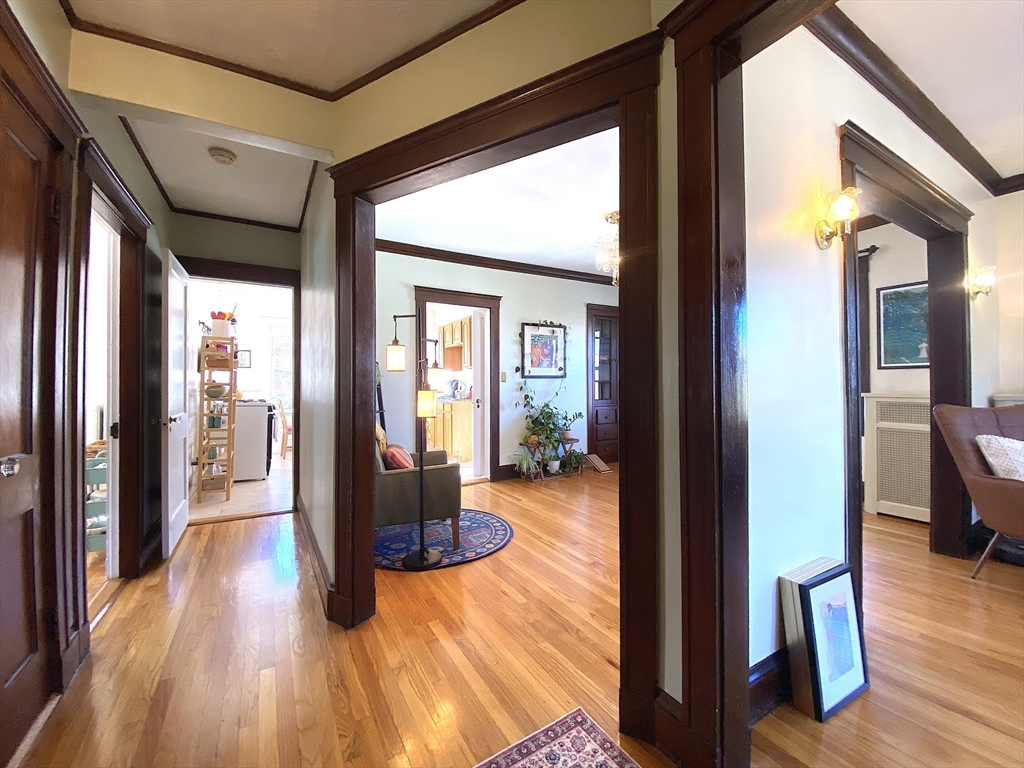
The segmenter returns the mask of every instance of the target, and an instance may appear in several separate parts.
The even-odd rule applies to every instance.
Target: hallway
[[[284,515],[189,527],[172,561],[128,585],[95,632],[91,655],[43,731],[27,765],[243,765],[470,766],[581,704],[610,734],[615,732],[618,677],[618,609],[616,475],[591,474],[535,487],[521,481],[464,488],[464,505],[499,513],[512,523],[516,536],[504,550],[475,564],[421,574],[377,570],[378,615],[350,633],[325,621],[303,541],[292,516]],[[669,765],[644,745],[622,736],[623,745],[645,766]]]

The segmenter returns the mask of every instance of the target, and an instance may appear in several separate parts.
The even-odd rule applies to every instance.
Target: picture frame
[[[524,379],[557,378],[566,378],[566,325],[522,323],[521,329],[522,351],[522,375]]]
[[[878,369],[920,369],[929,367],[928,306],[928,281],[917,282],[876,288],[877,364]]]
[[[823,723],[869,688],[868,666],[859,606],[850,565],[844,564],[825,571],[808,579],[799,585],[800,605],[808,658],[815,719]]]
[[[237,366],[239,368],[251,368],[251,350],[238,350],[236,354]]]

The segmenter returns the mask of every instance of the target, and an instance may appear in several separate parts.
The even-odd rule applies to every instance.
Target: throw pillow
[[[1024,481],[1024,441],[1011,438],[993,435],[978,435],[976,441],[982,453],[985,457],[994,475],[998,477]]]
[[[386,437],[386,433],[379,423],[376,423],[376,440],[381,454],[385,453],[387,446]]]
[[[389,469],[409,469],[415,467],[411,455],[401,446],[397,444],[390,444],[387,448],[383,455],[384,464]]]

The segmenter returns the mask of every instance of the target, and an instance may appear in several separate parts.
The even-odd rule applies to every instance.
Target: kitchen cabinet
[[[468,400],[441,400],[438,404],[437,416],[427,420],[427,447],[431,450],[446,450],[450,460],[466,463],[472,461],[473,431],[473,403]]]
[[[439,330],[438,336],[442,343],[442,356],[445,369],[451,371],[468,369],[472,368],[472,317],[467,317],[442,326]]]

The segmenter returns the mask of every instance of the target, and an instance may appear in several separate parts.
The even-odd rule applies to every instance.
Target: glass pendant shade
[[[404,372],[406,369],[406,355],[404,345],[399,344],[397,338],[391,344],[386,346],[386,370],[389,372]]]
[[[444,371],[436,362],[427,368],[427,381],[428,387],[432,390],[440,390],[444,383]]]
[[[417,391],[417,417],[422,418],[434,418],[436,415],[436,396],[434,390],[430,389]]]

